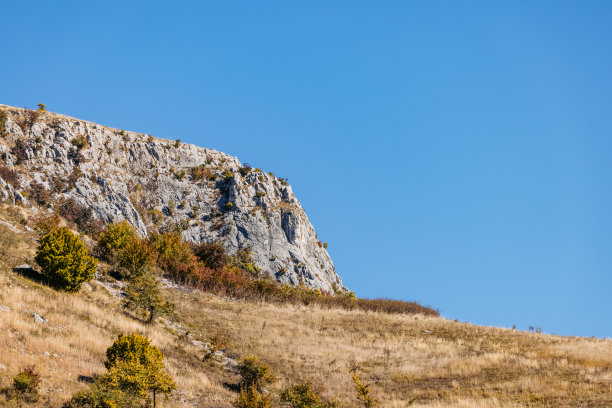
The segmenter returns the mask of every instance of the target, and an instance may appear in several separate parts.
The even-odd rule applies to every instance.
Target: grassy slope
[[[372,384],[372,392],[384,407],[404,407],[411,397],[419,397],[413,406],[446,407],[582,406],[587,407],[612,407],[612,340],[571,338],[477,326],[428,317],[326,309],[311,307],[233,301],[195,292],[167,290],[167,296],[177,304],[177,314],[195,338],[206,339],[220,331],[230,337],[230,356],[253,352],[271,364],[280,380],[270,388],[275,391],[300,378],[310,378],[326,387],[326,396],[336,396],[346,406],[356,406],[348,371],[356,367],[365,382]],[[167,407],[200,406],[229,406],[235,395],[223,383],[234,384],[238,378],[215,363],[199,361],[204,351],[189,338],[161,324],[147,326],[121,311],[119,300],[98,281],[74,295],[59,293],[28,280],[10,271],[11,266],[33,259],[36,237],[29,232],[11,233],[0,224],[0,305],[9,306],[10,312],[0,311],[0,361],[6,368],[0,370],[0,387],[9,386],[11,377],[24,365],[35,364],[42,375],[42,392],[38,406],[59,406],[75,391],[86,385],[77,378],[103,372],[104,352],[119,332],[139,331],[148,335],[165,353],[169,370],[177,379],[179,391],[161,405]],[[16,212],[1,211],[0,218],[14,223],[24,217]],[[44,324],[35,323],[31,312],[39,313],[49,320]],[[0,406],[11,405],[0,396]]]

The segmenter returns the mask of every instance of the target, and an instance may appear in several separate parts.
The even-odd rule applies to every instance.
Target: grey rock
[[[0,311],[5,312],[10,312],[11,310],[9,306],[4,305],[0,305]]]
[[[255,263],[261,271],[284,283],[295,285],[302,283],[312,288],[331,291],[344,288],[327,251],[319,240],[306,214],[286,181],[257,169],[240,172],[242,164],[237,158],[218,151],[182,143],[177,146],[174,141],[151,138],[141,133],[125,132],[47,112],[25,133],[12,118],[21,110],[0,105],[8,114],[7,127],[9,139],[24,138],[29,142],[28,159],[19,166],[24,186],[35,180],[49,187],[58,179],[66,181],[77,167],[82,173],[72,188],[56,195],[55,200],[71,198],[80,204],[92,209],[95,217],[105,223],[128,220],[144,238],[157,229],[168,230],[180,226],[185,240],[195,243],[221,242],[231,254],[246,247],[251,249]],[[34,204],[0,179],[0,199],[34,208]],[[78,137],[85,137],[88,143],[80,152],[84,160],[79,164],[75,162],[72,141]],[[205,169],[204,178],[193,177],[190,170],[199,166]],[[0,140],[0,151],[9,152],[7,141]]]
[[[46,319],[39,314],[34,312],[33,311],[32,315],[36,323],[43,324],[47,322],[47,319]]]

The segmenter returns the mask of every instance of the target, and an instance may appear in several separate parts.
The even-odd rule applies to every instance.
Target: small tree
[[[244,388],[248,388],[254,386],[257,390],[261,391],[262,387],[267,384],[275,382],[275,378],[271,371],[269,365],[260,362],[257,356],[251,355],[247,355],[240,361],[239,368],[239,372],[242,378],[241,381],[241,386]]]
[[[105,365],[109,371],[103,381],[112,388],[116,388],[145,397],[148,391],[152,391],[153,397],[153,406],[155,407],[157,393],[169,394],[177,387],[170,375],[166,372],[163,361],[163,355],[157,347],[151,345],[151,340],[143,336],[134,333],[127,336],[120,334],[112,346],[106,351],[107,359]]]
[[[35,260],[41,268],[44,275],[48,278],[49,284],[59,290],[70,292],[77,292],[80,288],[81,283],[92,279],[97,267],[97,260],[88,255],[85,246],[78,236],[74,235],[71,231],[66,228],[59,228],[52,231],[42,238],[41,242],[36,255]]]
[[[164,300],[160,292],[157,278],[154,273],[150,268],[146,268],[142,273],[131,281],[127,291],[128,297],[124,305],[126,308],[144,311],[147,317],[146,322],[151,324],[156,317],[166,315],[172,312],[174,308],[173,304]]]
[[[357,395],[357,399],[363,404],[364,408],[372,408],[377,406],[376,401],[368,394],[370,393],[369,386],[360,382],[360,380],[356,372],[353,372],[351,375],[355,388]]]

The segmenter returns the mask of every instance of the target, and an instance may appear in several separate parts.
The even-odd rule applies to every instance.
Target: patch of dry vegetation
[[[108,283],[93,280],[77,294],[57,292],[12,272],[12,267],[25,262],[32,264],[37,236],[20,225],[30,216],[19,207],[5,206],[0,213],[0,307],[0,384],[0,388],[10,387],[14,376],[25,366],[35,365],[41,381],[38,401],[28,406],[59,407],[76,391],[88,387],[82,378],[104,373],[105,351],[121,333],[136,332],[148,336],[165,355],[166,366],[179,387],[168,399],[160,401],[162,407],[230,407],[237,394],[238,377],[234,367],[217,363],[197,340],[216,342],[233,360],[252,353],[270,366],[278,381],[268,386],[277,401],[282,390],[299,382],[312,381],[322,392],[324,399],[336,398],[344,407],[358,406],[350,372],[355,370],[381,407],[405,407],[416,397],[412,407],[612,407],[612,340],[563,337],[471,325],[432,316],[383,313],[312,304],[270,303],[261,301],[229,299],[181,287],[163,289],[165,296],[177,306],[172,321],[183,323],[189,335],[160,319],[157,324],[146,324],[126,311]],[[17,406],[17,402],[9,401],[0,392],[0,406]],[[46,323],[37,323],[31,313],[37,313],[46,319]]]
[[[276,305],[261,303],[234,302],[198,294],[173,295],[172,299],[182,317],[189,321],[193,330],[220,331],[229,334],[231,348],[238,353],[254,353],[263,358],[282,379],[276,386],[277,391],[301,378],[307,378],[326,386],[325,397],[336,397],[345,406],[356,406],[349,371],[356,369],[363,381],[371,384],[372,393],[383,407],[404,407],[416,396],[416,407],[497,407],[532,406],[552,407],[575,406],[612,407],[612,340],[564,337],[472,325],[435,317],[326,309],[315,306]]]

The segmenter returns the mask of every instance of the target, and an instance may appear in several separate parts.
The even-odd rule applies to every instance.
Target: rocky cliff
[[[126,219],[145,237],[152,231],[173,229],[182,231],[185,240],[195,243],[221,241],[230,253],[249,247],[260,272],[269,274],[280,282],[296,285],[301,282],[310,287],[331,291],[344,288],[326,249],[327,245],[319,241],[314,229],[286,180],[242,164],[238,159],[221,152],[175,141],[158,139],[149,135],[115,129],[45,111],[33,111],[0,105],[0,165],[18,172],[18,181],[13,183],[0,177],[0,199],[52,212],[52,203],[72,198],[78,203],[92,209],[96,218],[105,223]],[[49,206],[36,204],[27,194],[35,186],[50,192]]]

